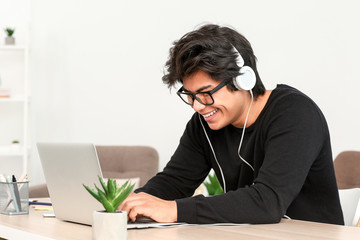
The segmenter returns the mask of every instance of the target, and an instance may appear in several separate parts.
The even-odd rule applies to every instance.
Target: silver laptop
[[[96,184],[99,186],[98,176],[102,176],[101,169],[94,144],[80,143],[37,143],[37,146],[51,200],[56,218],[63,220],[91,225],[92,223],[92,214],[94,210],[99,210],[104,209],[102,205],[86,191],[82,184],[92,187]]]
[[[104,208],[101,204],[86,191],[82,184],[92,187],[96,184],[100,187],[98,176],[102,176],[101,170],[95,146],[89,143],[37,143],[37,146],[53,208],[56,218],[67,221],[85,224],[92,225],[92,214],[94,210],[103,210]],[[180,224],[178,223],[158,223],[146,218],[134,223],[128,223],[127,228],[137,228],[160,227]]]

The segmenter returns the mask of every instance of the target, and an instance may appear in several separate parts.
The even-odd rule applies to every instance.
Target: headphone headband
[[[237,66],[241,68],[242,67],[244,66],[244,60],[241,55],[235,47],[233,45],[233,49],[236,54],[237,52],[237,56],[236,60]]]

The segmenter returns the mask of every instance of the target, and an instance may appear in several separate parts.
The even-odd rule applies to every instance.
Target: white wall
[[[67,0],[63,1],[33,0],[31,4],[31,32],[30,74],[32,82],[33,141],[54,141],[93,142],[98,144],[151,145],[159,151],[162,169],[176,148],[187,121],[193,111],[179,100],[174,89],[171,93],[162,83],[163,68],[172,42],[201,23],[210,22],[233,26],[249,39],[257,56],[260,74],[267,88],[273,88],[276,83],[285,83],[296,87],[315,99],[327,118],[332,138],[334,156],[346,149],[360,149],[358,124],[360,119],[358,94],[360,74],[359,66],[360,46],[359,14],[360,2],[356,0],[330,1],[323,0],[317,1],[308,0],[298,1],[275,0],[241,1],[237,0],[221,1],[206,0],[162,1],[111,1]],[[36,153],[34,153],[30,175],[32,183],[43,182],[42,170]]]
[[[4,45],[4,39],[6,35],[4,28],[10,27],[11,28],[15,28],[14,36],[16,39],[16,44],[24,44],[27,40],[27,34],[30,17],[30,0],[0,0],[0,45]]]

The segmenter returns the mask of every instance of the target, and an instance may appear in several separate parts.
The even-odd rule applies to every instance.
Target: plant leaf
[[[223,193],[223,190],[217,177],[216,174],[210,175],[209,173],[208,178],[209,182],[205,181],[204,184],[210,196],[211,195],[218,195]]]
[[[8,37],[11,37],[14,33],[15,29],[7,28],[5,28],[5,32],[7,33]]]
[[[222,188],[216,175],[217,174],[214,174],[212,180],[212,184],[215,188],[216,189],[222,189]]]
[[[94,190],[83,184],[83,185],[88,192],[95,198],[100,202],[101,202],[107,212],[115,212],[118,206],[126,199],[133,189],[135,184],[131,185],[130,186],[130,181],[128,180],[120,187],[119,187],[114,179],[109,178],[107,184],[104,183],[103,179],[99,176],[98,176],[102,187],[104,190],[103,192],[95,183],[94,185],[97,192]]]
[[[119,195],[124,189],[127,185],[128,185],[129,181],[128,179],[122,186],[116,189],[115,197],[116,199]]]
[[[214,195],[215,190],[213,186],[209,183],[208,182],[204,182],[204,184],[207,190],[209,195]]]
[[[217,188],[214,193],[214,195],[219,195],[223,193],[222,189],[218,188]]]
[[[108,189],[103,180],[99,175],[98,177],[102,187],[104,190],[106,197],[108,194]]]
[[[103,195],[105,195],[106,198],[106,194],[100,189],[95,185],[97,184],[94,184],[95,187],[98,192],[99,197],[101,192]]]
[[[100,197],[94,190],[83,184],[83,185],[88,192],[95,198],[100,202],[101,202]]]
[[[127,185],[129,186],[125,188],[120,194],[113,202],[113,205],[116,210],[120,204],[125,200],[132,191],[134,187],[135,184],[131,184],[133,185]]]
[[[102,203],[104,207],[107,212],[115,212],[116,210],[116,208],[114,208],[113,204],[108,200],[103,192],[100,192],[99,194],[101,202]]]
[[[108,200],[111,201],[115,198],[116,185],[115,180],[109,178],[107,183],[108,195]]]

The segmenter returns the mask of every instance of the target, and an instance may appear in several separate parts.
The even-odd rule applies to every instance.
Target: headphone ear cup
[[[245,90],[249,90],[253,89],[256,83],[256,77],[255,73],[251,67],[247,66],[243,66],[240,70],[240,75],[235,78],[234,80],[234,84],[237,89]]]

